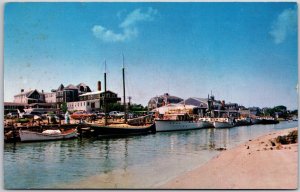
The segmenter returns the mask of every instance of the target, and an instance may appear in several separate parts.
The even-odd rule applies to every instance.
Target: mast
[[[104,124],[107,125],[107,110],[106,95],[106,90],[107,92],[106,87],[106,59],[105,61],[105,65],[104,80],[104,107],[105,119]]]
[[[123,60],[122,70],[123,82],[123,96],[124,112],[124,122],[127,123],[127,109],[126,102],[125,87],[125,75],[124,60],[124,54],[122,54]]]

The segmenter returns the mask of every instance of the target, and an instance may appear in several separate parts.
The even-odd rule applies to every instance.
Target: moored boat
[[[230,128],[234,126],[234,124],[232,120],[228,118],[215,118],[213,123],[215,128]]]
[[[158,132],[163,131],[171,131],[184,130],[197,129],[201,128],[200,121],[196,120],[194,120],[187,114],[165,114],[163,119],[156,119],[155,122],[156,131]]]
[[[90,125],[90,127],[93,133],[93,135],[98,137],[105,136],[118,136],[135,135],[139,135],[148,134],[154,132],[155,132],[155,125],[153,124],[147,124],[138,126],[134,125],[130,125],[123,123],[121,124],[104,125],[100,125],[94,124]]]
[[[236,121],[235,126],[239,126],[252,125],[252,122],[250,118],[238,118],[240,119],[236,119]]]
[[[211,118],[200,118],[198,119],[199,121],[200,128],[213,128],[214,126],[212,121]]]
[[[22,142],[31,141],[41,141],[58,140],[69,139],[77,137],[77,131],[76,129],[72,129],[64,131],[60,131],[59,129],[53,130],[46,130],[42,132],[37,132],[33,131],[25,130],[20,129],[19,132],[20,138]]]

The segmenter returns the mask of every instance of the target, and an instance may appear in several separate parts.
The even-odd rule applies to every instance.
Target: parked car
[[[98,112],[97,114],[96,112],[96,117],[100,119],[104,117],[105,115],[105,113]]]
[[[109,111],[109,116],[112,117],[120,117],[124,116],[124,113],[123,112],[115,111],[111,111],[110,113]]]

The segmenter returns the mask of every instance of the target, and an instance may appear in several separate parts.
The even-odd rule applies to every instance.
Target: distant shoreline
[[[280,145],[282,147],[272,146],[270,139],[273,139],[280,135],[286,135],[293,130],[297,130],[297,128],[291,128],[266,134],[255,139],[249,141],[227,151],[223,151],[218,155],[202,166],[181,175],[159,187],[161,189],[296,189],[298,186],[298,143],[286,145]]]

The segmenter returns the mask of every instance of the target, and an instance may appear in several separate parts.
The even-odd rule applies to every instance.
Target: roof
[[[20,103],[10,102],[4,102],[4,106],[26,106],[29,104],[24,103]]]
[[[57,91],[62,91],[64,89],[64,85],[62,84],[58,87]]]
[[[35,89],[36,90],[31,90],[26,92],[22,92],[14,96],[17,96],[26,95],[26,97],[28,97],[33,93],[36,91],[37,93],[41,94],[43,94],[39,92]]]
[[[151,98],[150,100],[157,100],[158,98],[165,99],[163,98],[171,99],[175,99],[184,100],[181,98],[176,96],[172,96],[168,94],[163,94],[165,95],[156,96]]]
[[[199,98],[195,97],[191,97],[185,100],[180,102],[180,104],[185,104],[192,105],[200,107],[207,107],[208,106],[208,102],[206,98]],[[204,106],[203,105],[204,102]]]
[[[74,89],[78,90],[78,88],[72,84],[69,84],[68,86],[64,88],[64,90],[69,89]]]
[[[81,87],[79,86],[88,87],[87,85],[83,83],[79,83],[76,87]]]
[[[79,96],[83,96],[94,95],[102,93],[104,93],[104,91],[93,91],[95,92],[90,92],[79,95]],[[105,92],[110,92],[116,94],[115,92],[108,90]]]

